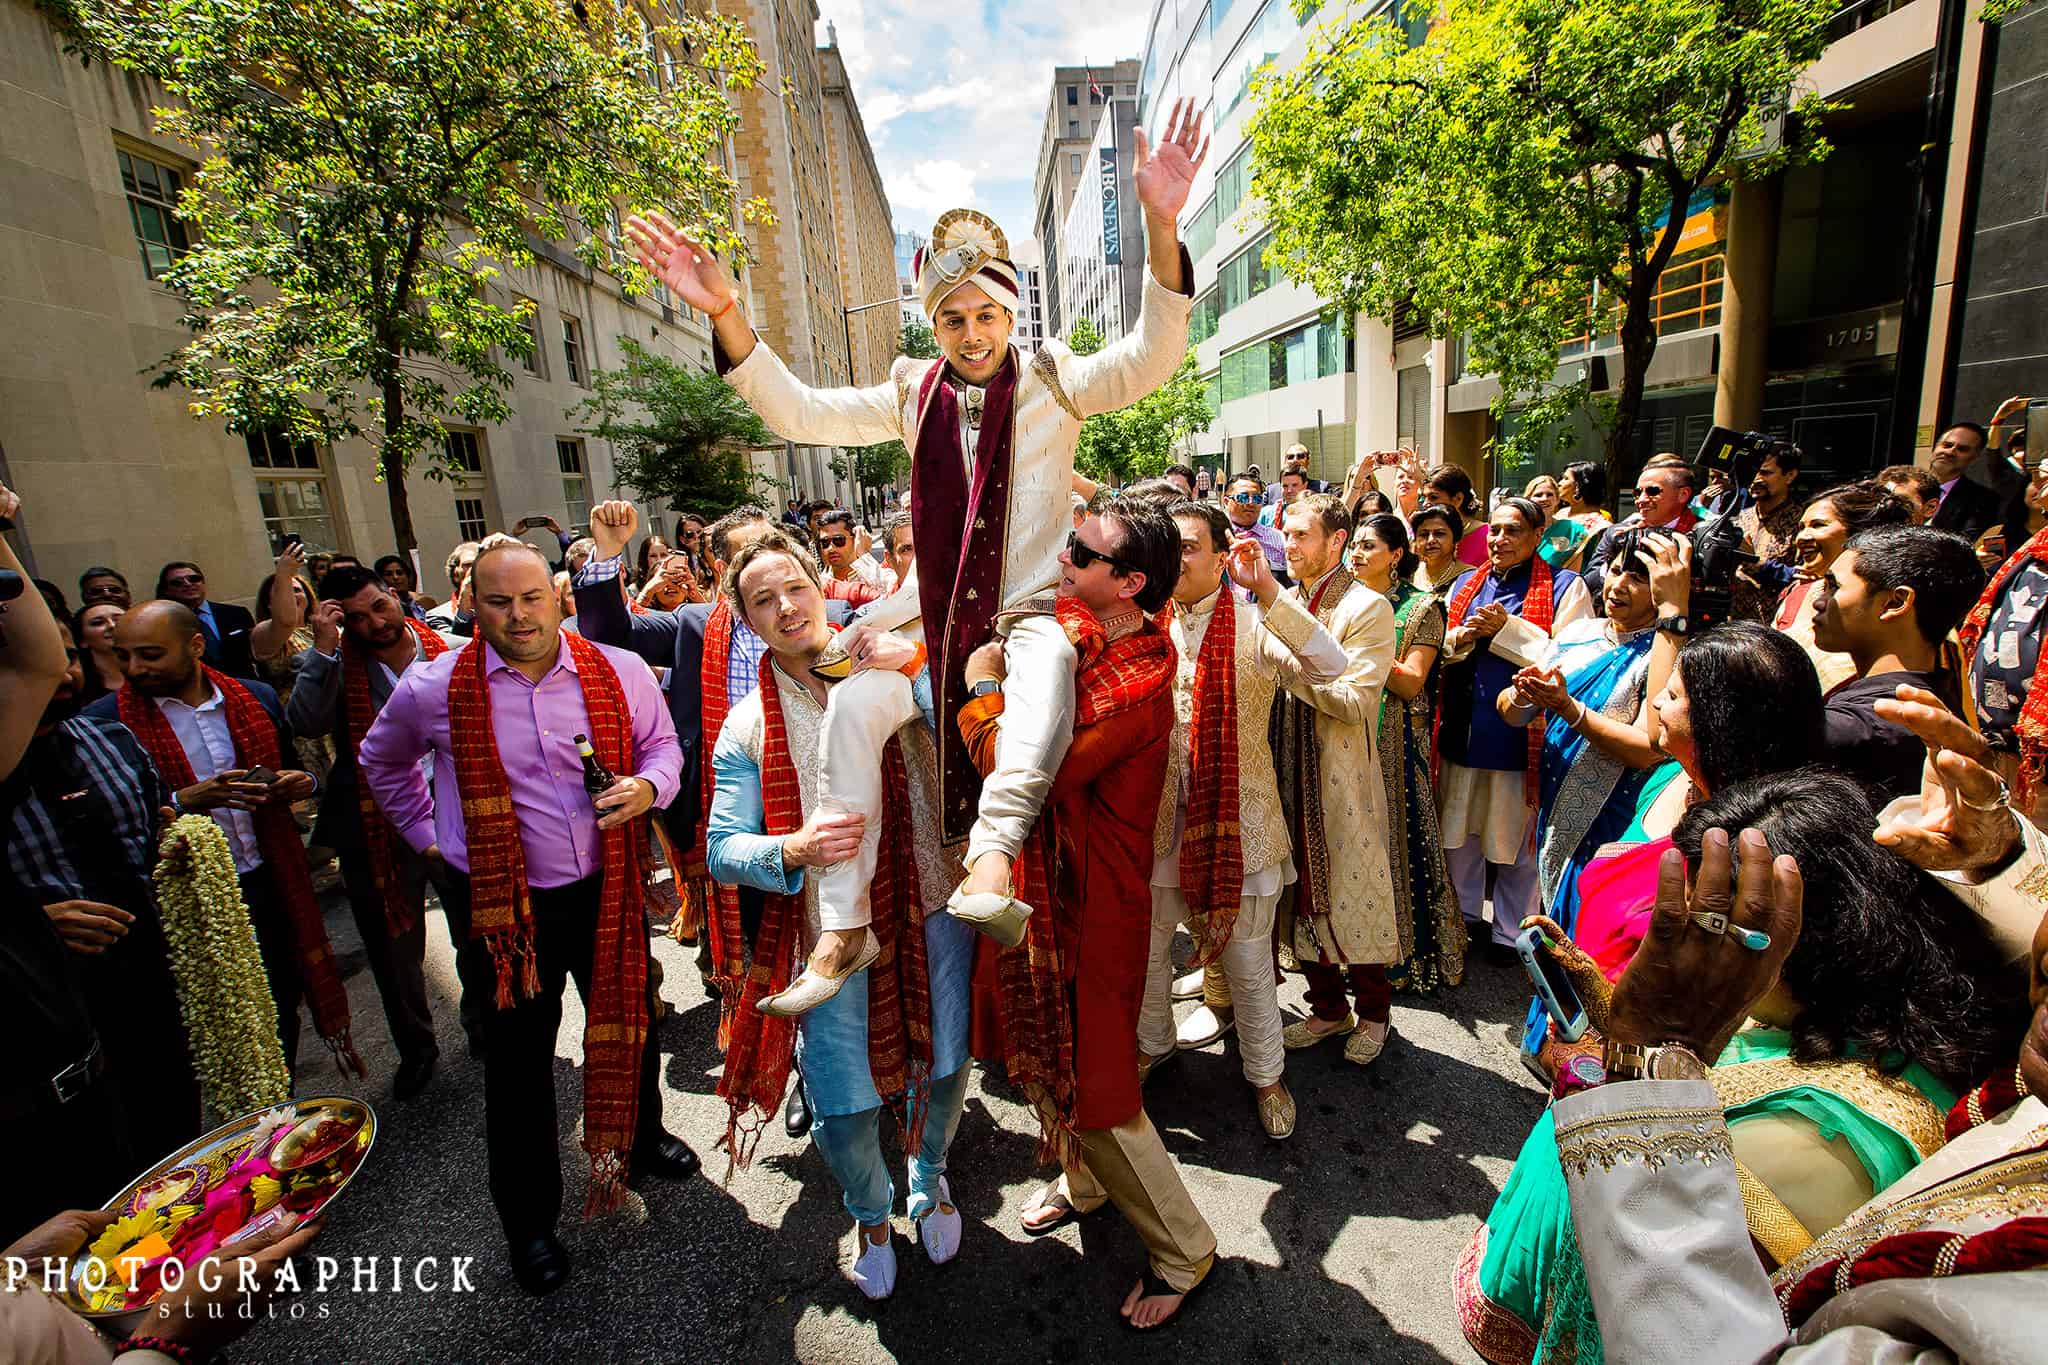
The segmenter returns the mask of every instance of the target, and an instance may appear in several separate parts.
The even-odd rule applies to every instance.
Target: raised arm
[[[647,662],[658,667],[673,667],[680,626],[673,611],[629,612],[618,583],[623,571],[623,551],[638,526],[638,512],[632,503],[615,500],[600,503],[591,512],[589,527],[595,549],[574,580],[578,629],[588,640],[631,650]]]
[[[1086,415],[1122,409],[1154,391],[1170,379],[1188,352],[1187,329],[1192,303],[1192,264],[1178,239],[1176,221],[1207,150],[1201,116],[1191,99],[1176,103],[1157,148],[1152,148],[1142,128],[1137,129],[1134,185],[1144,211],[1148,263],[1137,327],[1128,336],[1090,356],[1071,356],[1063,367],[1068,390],[1077,407]]]
[[[67,671],[68,663],[62,635],[41,592],[25,582],[25,591],[11,604],[0,626],[0,779],[11,773],[34,736],[45,709]],[[0,568],[28,578],[28,574],[4,537],[0,537]],[[10,522],[19,512],[19,498],[0,484],[0,521]]]
[[[275,561],[273,574],[268,583],[268,616],[254,625],[249,634],[253,659],[269,661],[283,656],[289,649],[291,636],[303,623],[294,583],[305,574],[305,554],[302,544],[294,542],[285,546]]]
[[[656,212],[631,218],[626,228],[641,264],[691,306],[708,314],[714,334],[716,363],[724,377],[777,435],[800,444],[863,446],[904,439],[900,407],[893,382],[870,388],[815,389],[800,382],[756,335],[739,300],[733,279],[705,247],[691,239],[663,214]]]

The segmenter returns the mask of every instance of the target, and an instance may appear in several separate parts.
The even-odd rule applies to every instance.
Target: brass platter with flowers
[[[73,1261],[61,1298],[76,1312],[91,1318],[117,1317],[145,1308],[163,1294],[162,1269],[174,1259],[187,1271],[215,1252],[227,1255],[276,1226],[289,1213],[308,1220],[324,1209],[355,1175],[376,1138],[377,1119],[369,1104],[351,1096],[303,1098],[246,1114],[213,1130],[161,1161],[101,1207],[116,1214],[115,1221]]]

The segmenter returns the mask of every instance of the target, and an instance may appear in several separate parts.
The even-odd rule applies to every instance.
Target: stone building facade
[[[828,42],[816,52],[828,134],[826,145],[839,269],[845,307],[851,310],[844,327],[852,348],[851,375],[856,385],[883,383],[899,349],[900,313],[893,304],[899,294],[891,213],[882,180],[850,83],[834,30],[828,25]]]

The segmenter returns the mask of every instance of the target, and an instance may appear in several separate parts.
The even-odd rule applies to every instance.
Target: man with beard
[[[116,721],[75,713],[83,675],[66,626],[60,621],[70,664],[23,760],[4,787],[9,854],[4,880],[14,914],[39,905],[66,952],[45,989],[76,991],[96,1038],[83,1060],[44,1068],[45,1083],[33,1109],[0,1108],[0,1118],[58,1158],[30,1184],[54,1178],[62,1186],[41,1200],[52,1207],[96,1203],[113,1183],[200,1134],[202,1098],[190,1056],[151,882],[159,813],[172,797],[133,734]]]
[[[300,1028],[298,1008],[302,998],[311,1010],[316,1029],[345,1069],[364,1072],[350,1039],[348,1003],[312,884],[304,846],[290,807],[316,790],[311,773],[283,768],[280,755],[293,751],[275,692],[259,681],[232,678],[204,664],[207,639],[194,612],[181,602],[158,600],[141,604],[124,615],[115,632],[115,650],[127,682],[88,708],[87,715],[118,721],[132,731],[173,793],[169,806],[179,814],[206,813],[222,827],[239,878],[241,897],[251,916],[276,1010],[287,1065],[296,1063]]]
[[[585,1006],[583,1143],[592,1163],[587,1212],[615,1209],[629,1177],[685,1178],[699,1169],[696,1154],[662,1129],[657,1050],[653,1033],[644,896],[651,867],[644,813],[676,796],[682,753],[651,670],[635,656],[563,631],[550,562],[533,546],[504,536],[483,543],[468,575],[479,634],[467,645],[407,670],[361,744],[357,759],[379,806],[412,850],[447,866],[445,892],[466,907],[472,937],[490,957],[494,1008],[485,1020],[485,1126],[491,1195],[503,1225],[515,1279],[529,1295],[549,1294],[567,1280],[570,1259],[555,1233],[563,1194],[553,1074],[563,990],[572,975]],[[616,780],[593,796],[580,745]],[[432,791],[420,766],[432,754]]]
[[[950,726],[941,726],[940,788],[946,840],[966,843],[967,877],[948,908],[1000,942],[1017,943],[1033,907],[1012,893],[1011,864],[1042,807],[1073,733],[1075,653],[1052,617],[1052,595],[1065,528],[1058,514],[1074,485],[1074,451],[1086,416],[1127,407],[1166,382],[1185,355],[1193,271],[1174,226],[1207,148],[1191,100],[1177,104],[1155,151],[1139,132],[1134,181],[1146,222],[1149,267],[1138,324],[1123,341],[1084,357],[1051,340],[1027,356],[1011,343],[1020,289],[1006,239],[987,215],[961,208],[942,215],[912,268],[943,359],[897,359],[886,383],[863,389],[816,390],[803,385],[755,335],[726,268],[659,214],[635,218],[628,227],[644,265],[713,323],[719,370],[777,434],[805,443],[859,445],[901,440],[912,453],[912,516],[927,569],[916,586],[870,609],[872,630],[895,630],[919,620],[932,657],[938,713],[950,717],[966,699],[964,672],[967,656],[992,637],[1008,642],[1012,714],[987,777],[978,774]],[[874,669],[835,692],[821,755],[826,804],[848,811],[877,808],[880,746],[915,710],[906,681]],[[864,904],[880,832],[872,825],[856,856],[820,875],[821,934],[803,977],[765,1006],[794,1015],[823,1002],[876,951]]]
[[[314,643],[296,658],[296,680],[285,712],[295,734],[332,734],[336,756],[311,842],[337,852],[344,884],[400,1060],[393,1082],[393,1097],[403,1100],[419,1093],[430,1080],[439,1056],[423,970],[425,886],[433,879],[445,913],[462,983],[462,1018],[474,1051],[482,1048],[481,1017],[489,985],[463,916],[467,902],[451,893],[439,870],[400,840],[360,779],[356,750],[407,669],[462,645],[460,639],[443,635],[411,618],[389,581],[359,566],[344,566],[323,577],[312,623]]]

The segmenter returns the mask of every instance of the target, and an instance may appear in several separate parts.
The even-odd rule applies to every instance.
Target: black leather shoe
[[[635,1177],[650,1176],[667,1180],[683,1180],[695,1175],[701,1168],[700,1157],[683,1141],[665,1132],[652,1139],[636,1140],[633,1149],[630,1174]]]
[[[812,1126],[813,1116],[805,1095],[803,1086],[800,1080],[792,1087],[785,1104],[783,1119],[787,1135],[794,1139],[804,1138]]]
[[[511,1244],[509,1248],[509,1258],[514,1276],[521,1289],[530,1296],[539,1297],[551,1294],[569,1278],[571,1266],[569,1254],[556,1237],[551,1233]]]
[[[397,1068],[393,1082],[393,1095],[396,1100],[404,1101],[413,1098],[426,1088],[434,1073],[438,1058],[438,1053],[429,1053],[403,1060]]]

